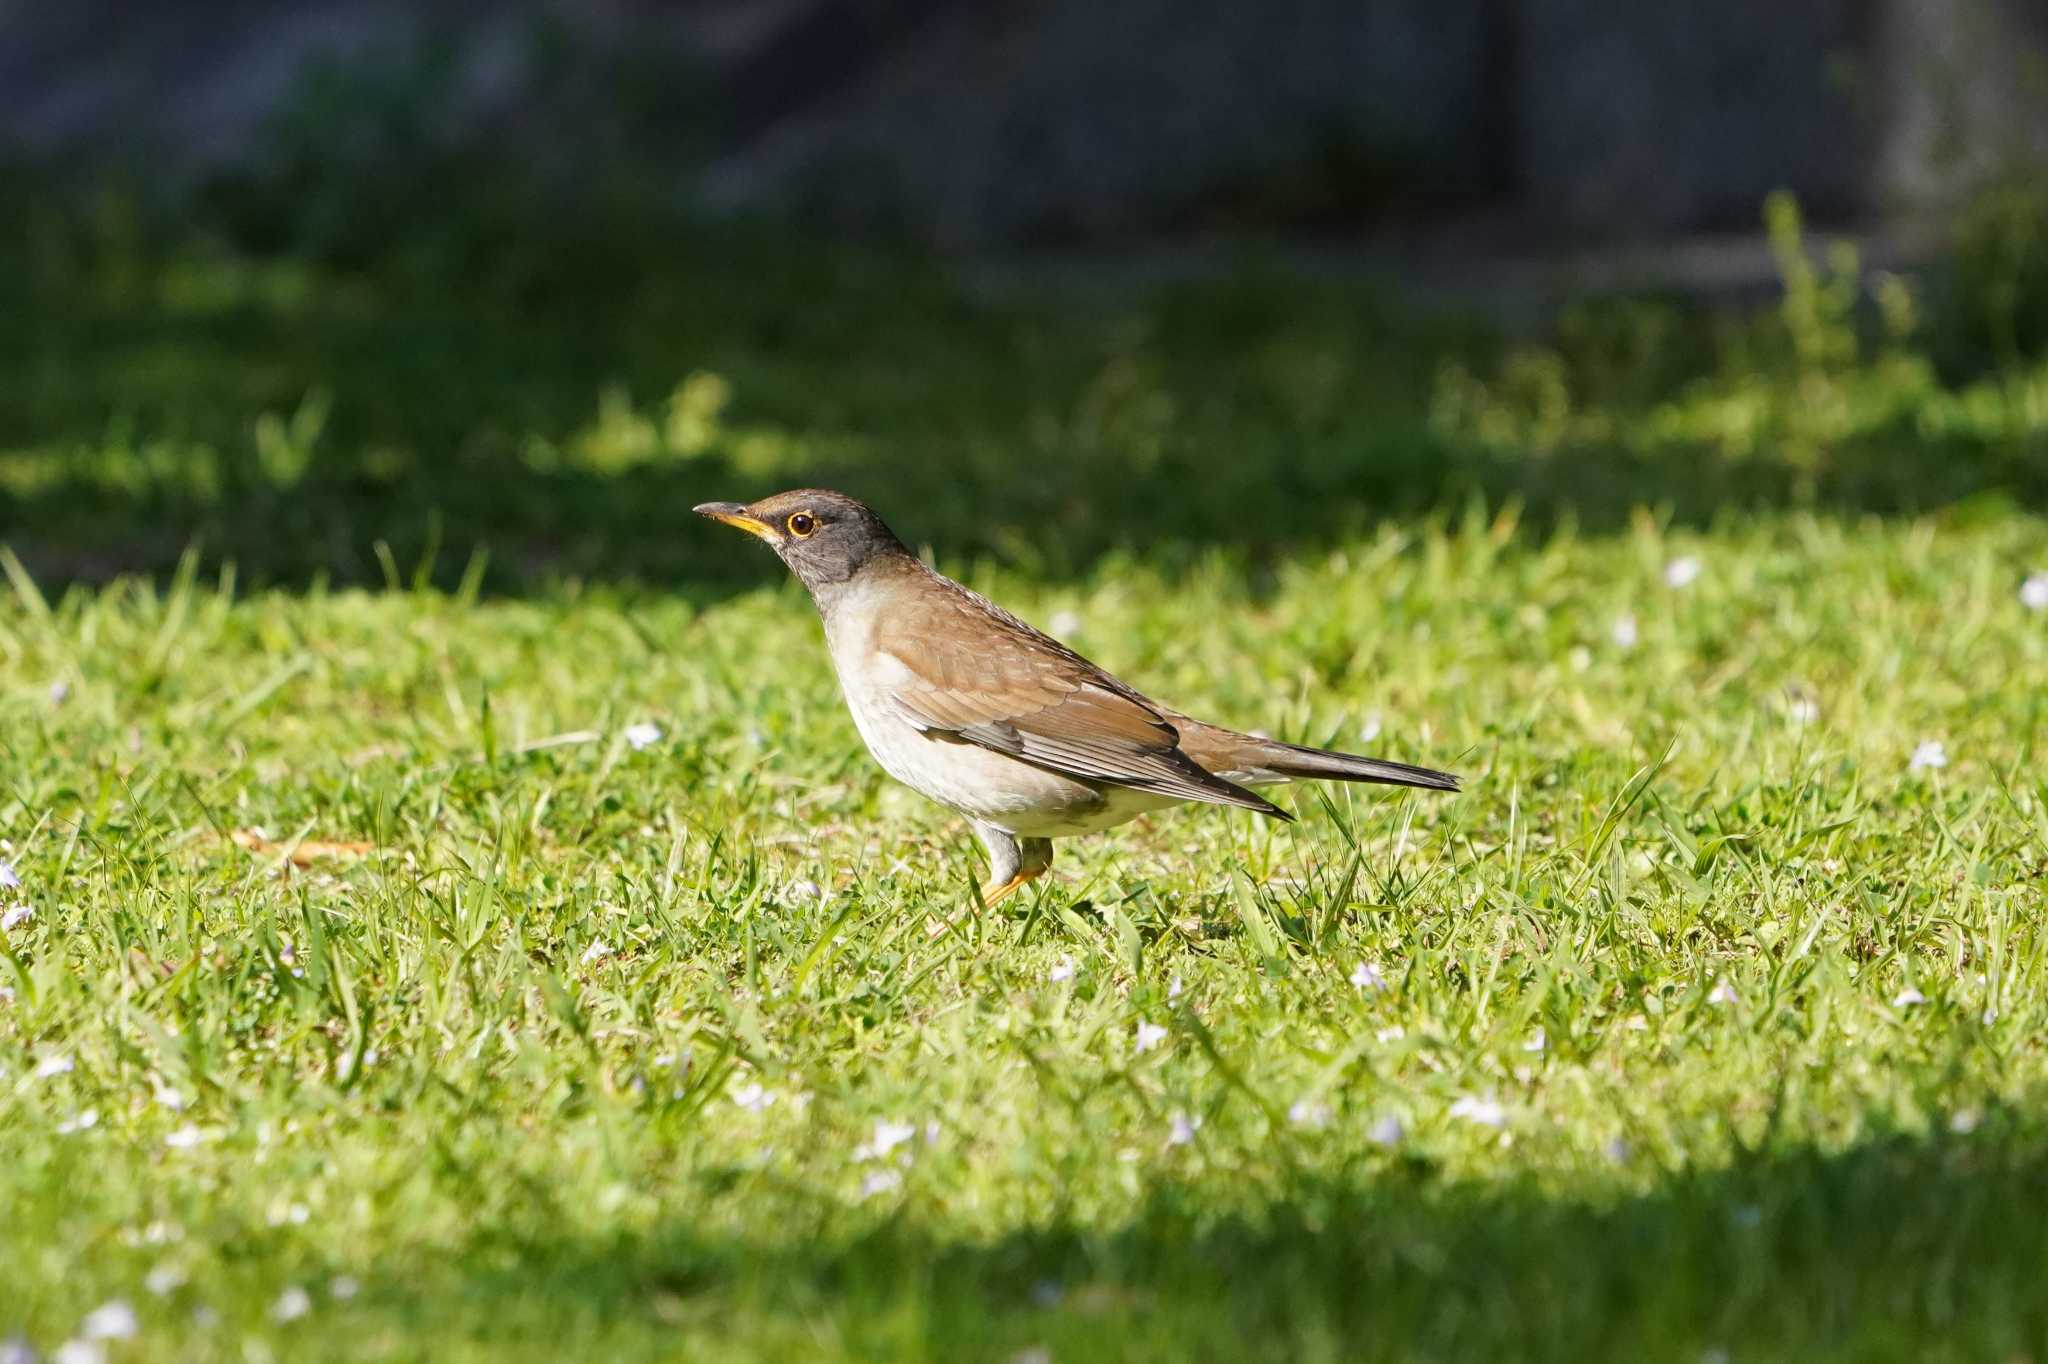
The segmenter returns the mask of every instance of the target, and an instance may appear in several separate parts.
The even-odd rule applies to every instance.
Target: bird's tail
[[[1409,764],[1266,740],[1262,745],[1259,765],[1277,777],[1292,779],[1317,779],[1372,783],[1457,792],[1460,778],[1448,773]]]

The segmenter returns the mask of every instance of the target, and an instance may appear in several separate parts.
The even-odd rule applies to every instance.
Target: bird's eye
[[[817,522],[814,516],[807,512],[798,512],[788,516],[786,524],[790,533],[799,538],[807,538],[817,529]]]

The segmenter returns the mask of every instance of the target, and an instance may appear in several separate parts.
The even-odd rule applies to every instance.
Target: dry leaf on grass
[[[335,841],[308,838],[289,845],[274,843],[252,828],[232,831],[230,837],[235,844],[259,856],[281,854],[294,866],[308,867],[320,859],[361,857],[375,851],[375,844],[365,841]]]

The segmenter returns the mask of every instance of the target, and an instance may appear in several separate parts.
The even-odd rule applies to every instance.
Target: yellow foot
[[[1031,881],[1044,874],[1048,867],[1039,867],[1034,869],[1021,870],[1005,882],[987,884],[980,888],[981,901],[985,908],[992,908]]]

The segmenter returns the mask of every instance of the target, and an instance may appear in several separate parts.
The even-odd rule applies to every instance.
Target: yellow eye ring
[[[817,528],[816,518],[808,512],[796,512],[787,517],[786,525],[790,534],[798,538],[808,538]]]

